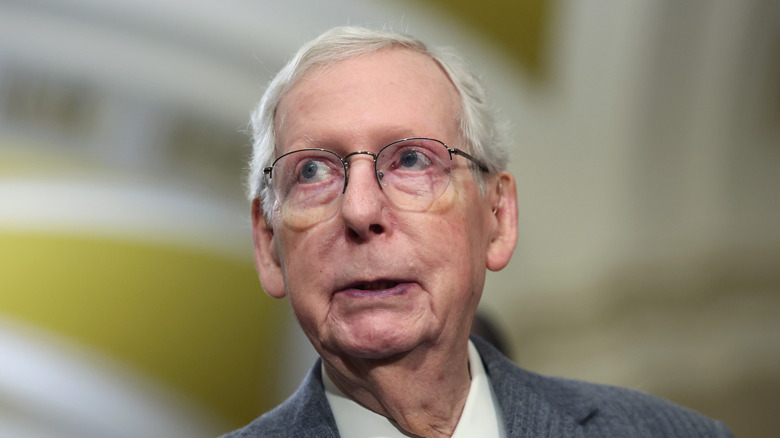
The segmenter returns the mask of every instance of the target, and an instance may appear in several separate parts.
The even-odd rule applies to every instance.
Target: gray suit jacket
[[[503,414],[508,438],[553,437],[557,438],[576,437],[582,438],[629,437],[680,437],[688,438],[732,437],[731,433],[722,423],[712,420],[697,413],[646,394],[626,389],[538,375],[519,368],[483,340],[472,337],[496,393]],[[257,437],[303,437],[319,438],[339,436],[334,418],[324,393],[320,364],[318,360],[296,392],[283,403],[243,428],[226,435],[222,438]]]

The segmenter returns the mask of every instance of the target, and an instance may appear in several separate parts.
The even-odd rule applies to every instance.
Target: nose
[[[350,237],[361,241],[368,240],[371,236],[384,233],[387,225],[384,217],[386,200],[377,179],[372,154],[368,153],[353,153],[349,164],[348,179],[342,198],[341,210],[340,215],[346,226]]]

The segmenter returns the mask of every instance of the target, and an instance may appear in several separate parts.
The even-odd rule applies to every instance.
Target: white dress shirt
[[[468,395],[461,415],[452,438],[469,438],[473,437],[496,438],[505,438],[506,434],[502,416],[495,393],[485,371],[480,357],[474,345],[469,340],[468,347],[471,382]],[[327,375],[323,365],[322,374],[326,397],[333,413],[339,433],[342,438],[405,438],[409,436],[403,433],[387,418],[360,405],[343,394]]]

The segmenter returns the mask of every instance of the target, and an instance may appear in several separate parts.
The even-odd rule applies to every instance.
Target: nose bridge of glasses
[[[349,168],[350,164],[349,163],[348,158],[357,155],[367,155],[371,156],[374,163],[375,163],[377,158],[377,154],[367,151],[355,151],[345,155],[342,159],[342,160],[347,168]]]
[[[379,182],[378,177],[376,174],[376,168],[377,154],[369,151],[355,151],[346,155],[341,159],[347,172],[345,176],[345,182],[342,193],[346,193],[346,190],[349,180],[350,169],[352,165],[348,159],[353,156],[362,155],[367,155],[371,157],[372,160],[371,167],[378,184]],[[381,190],[381,183],[380,188]]]

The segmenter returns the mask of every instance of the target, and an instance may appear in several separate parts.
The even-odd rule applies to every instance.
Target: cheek
[[[445,249],[444,253],[449,258],[449,262],[458,267],[455,273],[460,281],[474,282],[475,278],[483,275],[486,267],[487,241],[485,230],[487,225],[483,217],[479,213],[481,206],[479,198],[471,198],[466,207],[452,210],[446,220],[442,220],[439,226],[443,232]]]
[[[307,247],[287,247],[288,254],[294,254],[283,259],[282,269],[288,300],[295,316],[304,332],[309,337],[316,333],[319,322],[327,315],[327,294],[322,290],[318,289],[319,285],[326,284],[322,275],[332,271],[324,268],[322,258],[318,256]]]
[[[289,292],[312,288],[312,284],[326,284],[324,276],[332,275],[333,268],[329,269],[325,265],[334,258],[333,244],[332,239],[325,238],[322,233],[313,232],[313,229],[305,233],[288,232],[282,233],[279,242],[279,255],[285,283]]]
[[[483,228],[484,224],[477,213],[481,207],[481,199],[477,196],[468,196],[470,193],[456,192],[454,199],[449,202],[451,208],[447,209],[442,216],[441,223],[442,230],[449,234],[454,239],[459,239],[463,240],[470,239],[473,241],[481,238]]]
[[[455,283],[467,280],[469,276],[469,267],[473,265],[472,250],[473,245],[470,241],[469,223],[463,215],[448,215],[430,220],[424,221],[414,228],[414,235],[410,237],[410,242],[414,242],[415,252],[419,257],[422,269],[430,273],[442,273],[434,278],[437,282]]]

